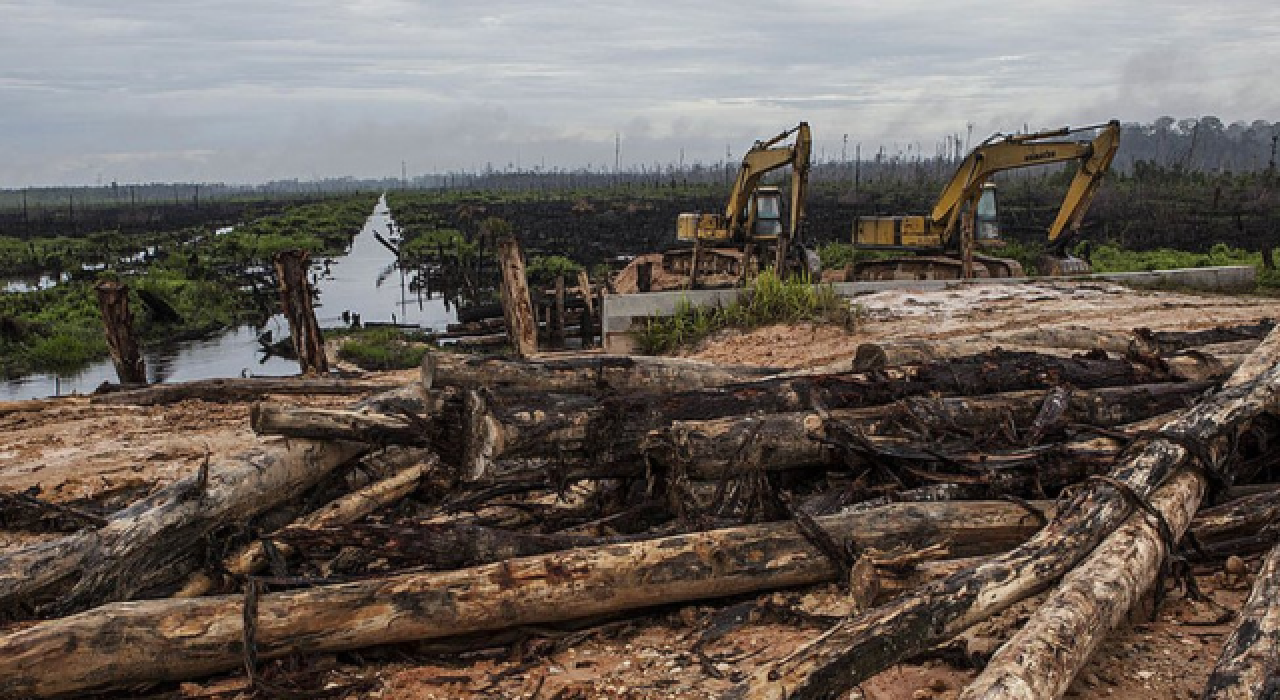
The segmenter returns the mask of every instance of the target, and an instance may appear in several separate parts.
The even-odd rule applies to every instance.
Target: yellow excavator
[[[768,140],[755,142],[744,156],[723,213],[680,213],[677,222],[677,238],[682,245],[662,252],[638,256],[617,277],[614,284],[619,293],[702,287],[736,286],[759,270],[761,257],[771,249],[776,269],[785,269],[793,259],[803,256],[803,265],[812,269],[811,255],[790,245],[803,227],[812,145],[810,126],[802,122]],[[791,167],[791,189],[787,217],[783,217],[783,196],[780,187],[760,184],[767,173]]]
[[[995,172],[1054,163],[1075,162],[1078,166],[1056,217],[1049,228],[1046,255],[1039,260],[1040,273],[1055,276],[1089,273],[1088,263],[1070,256],[1065,246],[1078,235],[1081,222],[1119,146],[1120,122],[1113,120],[1106,124],[1074,129],[1067,128],[1022,135],[994,136],[970,152],[946,186],[929,215],[860,217],[853,226],[853,243],[856,248],[914,253],[906,257],[856,262],[850,278],[854,280],[901,279],[951,279],[981,277],[1016,277],[1024,274],[1018,261],[981,254],[978,250],[1002,247],[995,204],[995,184],[988,181]],[[1098,130],[1093,140],[1061,140],[1071,134]]]

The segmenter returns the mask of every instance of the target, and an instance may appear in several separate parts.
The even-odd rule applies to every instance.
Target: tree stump
[[[324,350],[323,337],[314,314],[311,286],[307,280],[309,254],[303,250],[287,250],[276,253],[274,260],[280,288],[283,311],[287,319],[302,374],[307,376],[326,375],[329,370]]]
[[[98,283],[95,287],[104,324],[106,338],[116,372],[122,384],[143,384],[147,383],[144,361],[140,353],[133,328],[133,317],[128,304],[128,286],[115,281],[105,280]]]
[[[513,237],[507,237],[498,242],[498,255],[502,273],[502,282],[501,291],[503,312],[510,344],[518,356],[527,357],[537,352],[537,327],[528,288],[524,261],[519,242]]]

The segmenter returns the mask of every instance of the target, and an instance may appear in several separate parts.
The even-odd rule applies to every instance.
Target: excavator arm
[[[766,141],[756,142],[744,157],[725,209],[725,216],[731,236],[740,239],[748,237],[755,214],[754,209],[747,206],[759,186],[762,179],[767,173],[788,166],[793,168],[793,181],[791,207],[791,236],[795,234],[804,215],[803,208],[811,155],[812,143],[810,128],[807,122],[802,122],[797,126]],[[788,146],[777,146],[794,134],[794,143]]]
[[[1078,161],[1080,165],[1048,234],[1049,242],[1056,241],[1069,226],[1073,233],[1078,229],[1104,174],[1109,167],[1118,147],[1120,128],[1119,122],[1114,120],[1103,126],[1095,140],[1086,142],[1056,141],[1046,140],[1083,130],[1062,129],[1032,134],[1011,136],[999,141],[985,143],[974,149],[965,159],[943,191],[929,218],[936,224],[941,224],[944,241],[956,233],[964,203],[975,203],[982,187],[995,173],[1006,170],[1047,164]]]

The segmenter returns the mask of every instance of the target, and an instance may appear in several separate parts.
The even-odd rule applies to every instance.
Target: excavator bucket
[[[1038,268],[1042,275],[1057,277],[1090,274],[1092,269],[1088,262],[1082,259],[1071,256],[1064,257],[1049,255],[1042,255],[1038,261]]]

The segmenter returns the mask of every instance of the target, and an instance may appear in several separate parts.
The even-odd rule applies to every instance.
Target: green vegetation
[[[549,256],[535,256],[530,259],[526,268],[526,275],[532,288],[542,288],[554,286],[557,277],[565,276],[567,285],[576,284],[578,272],[584,269],[581,265],[563,256],[557,255]]]
[[[366,370],[410,369],[420,365],[427,350],[427,345],[422,342],[415,342],[396,328],[371,328],[351,332],[341,345],[338,351],[339,358],[349,361]]]
[[[47,274],[54,277],[69,270],[71,279],[46,290],[0,294],[0,375],[9,378],[33,372],[72,372],[108,355],[93,284],[104,275],[117,278],[129,286],[136,333],[145,346],[208,334],[218,329],[262,317],[275,295],[255,296],[253,286],[262,282],[247,270],[271,265],[271,256],[282,249],[303,248],[315,255],[340,254],[363,224],[376,199],[370,194],[307,203],[239,225],[231,232],[214,236],[211,226],[130,235],[110,230],[77,237],[38,238],[26,241],[0,236],[0,274]],[[147,308],[138,292],[149,293],[177,312],[176,320]],[[136,253],[150,247],[155,253],[145,261],[131,259]],[[84,266],[106,266],[102,272],[86,271]]]
[[[718,330],[729,328],[749,329],[771,324],[811,320],[834,321],[850,324],[856,319],[847,302],[836,295],[830,285],[813,285],[805,278],[781,280],[770,270],[765,270],[729,306],[699,307],[684,300],[670,317],[652,317],[636,335],[641,349],[645,354],[662,354],[697,343]]]

